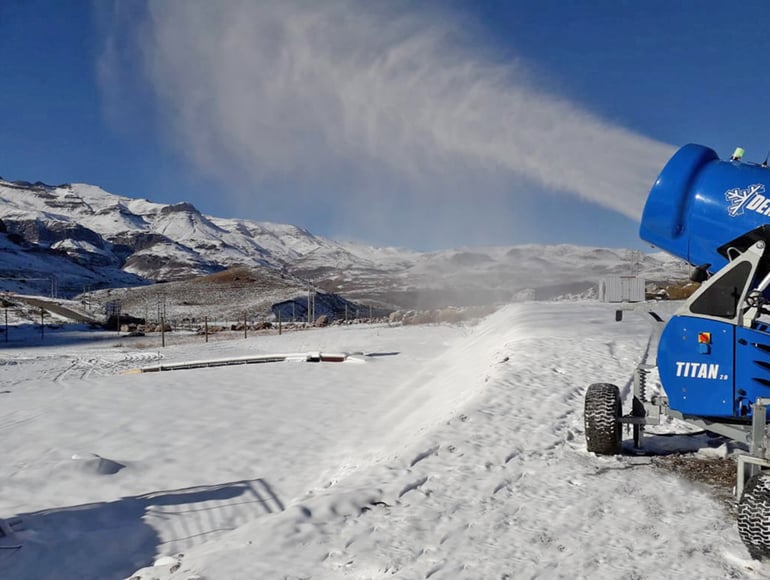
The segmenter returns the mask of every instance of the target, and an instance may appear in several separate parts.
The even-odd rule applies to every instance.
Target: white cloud
[[[467,213],[450,211],[453,204],[472,197],[490,213],[514,213],[516,196],[526,194],[526,181],[590,201],[638,220],[646,194],[673,148],[614,125],[534,87],[517,65],[495,63],[462,32],[460,15],[420,9],[402,2],[294,1],[254,2],[250,0],[207,2],[191,0],[150,3],[139,35],[148,77],[161,101],[176,143],[200,170],[224,177],[236,173],[247,176],[256,191],[267,191],[266,184],[295,184],[295,195],[281,200],[283,204],[305,205],[315,191],[336,192],[340,222],[372,218],[372,202],[379,208],[368,227],[391,228],[396,216],[443,201],[446,222],[436,228],[449,231]]]

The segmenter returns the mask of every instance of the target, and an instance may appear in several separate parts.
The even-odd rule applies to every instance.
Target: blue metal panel
[[[737,328],[736,333],[736,376],[735,380],[737,401],[736,406],[736,413],[740,416],[751,416],[752,412],[749,405],[755,401],[757,397],[770,397],[770,335],[766,325],[758,325],[757,329]]]
[[[684,414],[712,417],[734,417],[734,349],[735,327],[729,323],[689,316],[674,316],[668,322],[660,338],[658,349],[658,366],[661,380],[671,408]],[[711,333],[711,349],[701,349],[698,340],[698,335],[705,332]]]
[[[756,164],[720,160],[712,149],[697,144],[687,144],[671,158],[658,177],[647,199],[640,227],[640,237],[656,246],[696,265],[711,264],[710,271],[714,272],[726,263],[726,259],[717,252],[717,248],[761,225],[770,223],[770,169]]]

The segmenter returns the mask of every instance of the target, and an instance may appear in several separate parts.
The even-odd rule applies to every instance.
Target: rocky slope
[[[250,270],[254,278],[269,279],[275,295],[282,299],[308,288],[335,293],[388,308],[425,308],[496,303],[524,298],[547,299],[565,295],[590,293],[602,276],[637,273],[658,281],[687,275],[679,262],[665,255],[564,245],[546,246],[536,245],[448,250],[424,253],[398,248],[377,248],[323,238],[297,226],[206,216],[189,203],[163,204],[111,194],[95,186],[83,184],[48,185],[41,183],[0,181],[0,290],[71,297],[95,289],[127,287],[185,281],[237,268]]]

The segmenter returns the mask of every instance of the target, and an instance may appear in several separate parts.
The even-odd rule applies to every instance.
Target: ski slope
[[[199,336],[161,350],[157,337],[76,341],[63,334],[11,344],[0,351],[0,425],[6,458],[0,465],[0,515],[9,534],[0,539],[0,578],[236,579],[241,578],[446,578],[765,578],[770,568],[749,559],[726,505],[708,489],[653,466],[645,457],[598,457],[585,451],[582,396],[590,382],[615,382],[628,396],[631,372],[645,351],[651,326],[639,315],[616,324],[612,306],[584,301],[518,304],[505,307],[474,326],[350,326],[206,343]],[[360,353],[343,363],[287,362],[141,374],[124,373],[160,362],[307,351]]]

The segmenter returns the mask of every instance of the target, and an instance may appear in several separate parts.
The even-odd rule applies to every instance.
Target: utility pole
[[[640,273],[641,263],[643,259],[643,255],[641,251],[637,250],[633,250],[629,252],[628,258],[630,262],[631,270],[631,275],[636,276]]]

